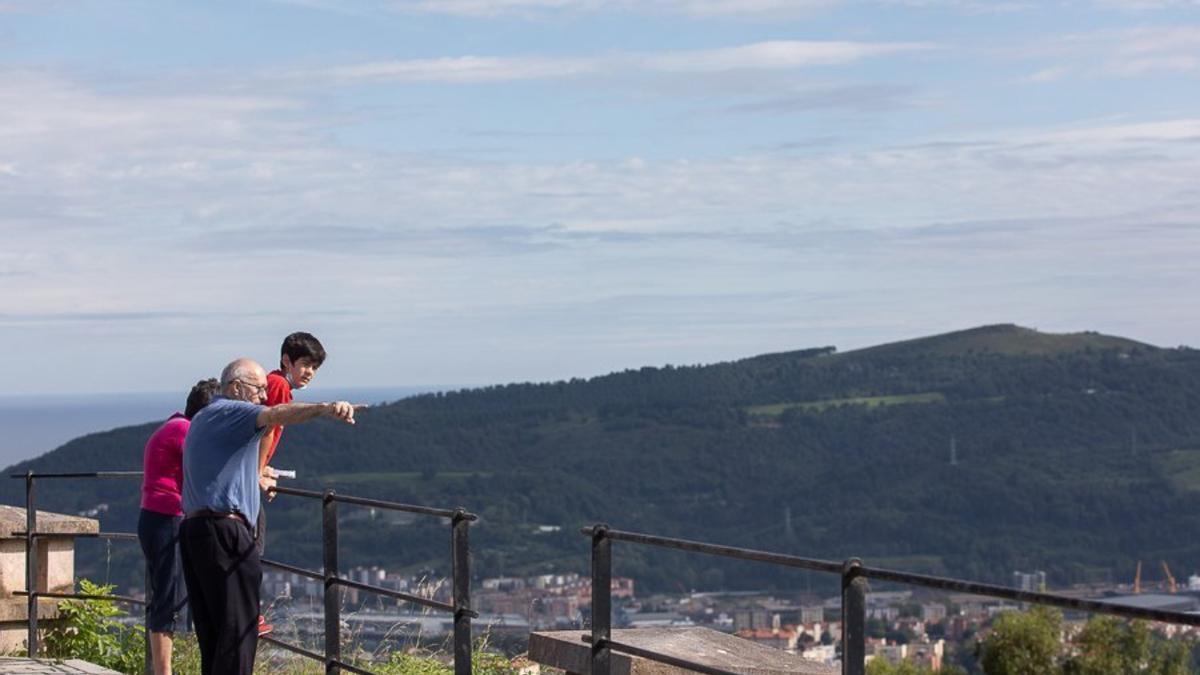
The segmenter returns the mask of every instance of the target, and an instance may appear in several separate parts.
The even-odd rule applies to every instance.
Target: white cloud
[[[649,13],[687,14],[695,16],[772,14],[802,12],[842,4],[843,0],[403,0],[389,4],[395,9],[405,11],[452,14],[475,17],[487,17],[506,14],[533,15],[549,12],[576,11],[590,12],[607,11],[635,11]]]
[[[1036,42],[1015,50],[1006,50],[1019,58],[1056,60],[1055,64],[1043,67],[1025,79],[1035,83],[1060,80],[1069,74],[1086,77],[1135,77],[1149,74],[1186,72],[1200,69],[1200,25],[1175,25],[1171,26],[1151,26],[1039,37]]]
[[[918,9],[942,8],[971,13],[998,13],[1046,10],[1055,11],[1058,4],[1078,3],[1118,11],[1149,11],[1200,7],[1200,0],[1062,0],[1058,3],[1027,0],[666,0],[274,0],[278,2],[318,9],[355,13],[385,11],[449,15],[473,18],[490,18],[500,16],[537,18],[569,14],[628,13],[681,15],[697,18],[764,18],[809,16],[818,11],[848,6],[897,6]]]
[[[652,70],[668,72],[715,72],[744,69],[783,69],[845,64],[871,58],[901,53],[934,49],[931,43],[872,43],[837,41],[820,42],[790,41],[771,41],[730,48],[671,53],[634,57],[632,61]]]
[[[1095,4],[1103,7],[1124,10],[1151,10],[1200,8],[1200,0],[1094,0]]]
[[[574,57],[495,57],[469,56],[368,62],[327,68],[291,71],[278,74],[278,78],[294,83],[311,84],[320,82],[345,85],[388,81],[409,82],[482,83],[647,73],[674,74],[711,74],[745,70],[784,70],[849,64],[872,58],[937,49],[934,44],[911,42],[798,41],[781,40],[755,43],[726,48],[645,53],[615,53],[598,56]]]
[[[1064,66],[1053,66],[1036,71],[1022,79],[1023,81],[1031,83],[1049,83],[1058,81],[1063,79],[1072,72],[1071,68]]]
[[[81,331],[103,344],[169,359],[204,336],[196,355],[217,362],[252,338],[267,346],[291,329],[289,317],[312,317],[318,333],[361,346],[362,373],[379,381],[451,381],[483,363],[460,364],[438,376],[436,353],[451,346],[460,353],[503,354],[515,378],[581,374],[577,355],[556,342],[581,334],[615,366],[669,360],[741,356],[757,351],[724,316],[745,316],[780,348],[807,343],[799,331],[878,313],[880,301],[930,321],[957,307],[959,321],[1009,320],[1017,296],[1052,317],[1055,302],[1100,313],[1122,298],[1132,317],[1154,318],[1154,310],[1129,298],[1167,273],[1177,294],[1198,286],[1190,258],[1199,237],[1200,118],[1111,120],[1056,128],[1000,129],[987,134],[939,135],[924,142],[854,148],[822,144],[795,152],[714,153],[679,158],[492,160],[427,155],[338,142],[322,109],[296,86],[261,91],[98,87],[57,72],[0,70],[0,315],[142,317],[135,324],[94,321]],[[707,72],[731,67],[790,68],[828,55],[792,47],[708,51],[696,63]],[[69,347],[70,331],[5,326],[3,341],[12,354]],[[1106,292],[1087,297],[1082,284],[1035,286],[1049,274],[1092,274],[1119,268]],[[230,337],[222,320],[232,306],[257,310]],[[381,374],[370,368],[395,361],[395,344],[417,345],[399,365],[411,370]],[[638,55],[644,67],[667,73],[683,66]],[[673,306],[705,308],[669,314],[671,326],[655,319]],[[1029,280],[1024,295],[1009,294],[1016,277]],[[946,279],[965,279],[957,301]],[[865,58],[860,52],[834,50],[838,58]],[[364,72],[345,77],[392,77]]]

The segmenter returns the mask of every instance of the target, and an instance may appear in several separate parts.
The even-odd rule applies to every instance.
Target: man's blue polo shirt
[[[256,421],[259,414],[266,407],[243,401],[217,397],[193,417],[186,437],[183,455],[183,476],[182,505],[184,514],[203,509],[241,513],[251,525],[257,521],[260,505],[258,458],[259,441],[266,428],[258,428]]]

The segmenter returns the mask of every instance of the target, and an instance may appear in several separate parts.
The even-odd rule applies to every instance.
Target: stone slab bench
[[[613,641],[720,669],[750,675],[837,675],[840,669],[705,627],[618,629],[611,632]],[[590,657],[589,633],[579,630],[564,631],[542,631],[530,633],[529,658],[537,663],[577,674],[588,674]],[[691,671],[613,650],[611,660],[612,675],[680,675]]]
[[[0,674],[7,675],[120,675],[117,671],[109,670],[82,660],[69,660],[63,661],[48,659],[37,659],[0,657]]]

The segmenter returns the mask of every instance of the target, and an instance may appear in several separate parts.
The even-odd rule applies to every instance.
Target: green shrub
[[[106,600],[79,600],[71,599],[58,602],[59,618],[44,634],[45,654],[51,658],[82,659],[97,665],[133,675],[143,672],[145,656],[144,628],[139,625],[127,625],[115,620],[128,614],[114,602]],[[111,595],[115,585],[97,585],[86,579],[80,579],[80,593],[92,595]]]

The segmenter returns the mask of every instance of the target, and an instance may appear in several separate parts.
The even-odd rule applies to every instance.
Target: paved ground
[[[0,657],[0,674],[13,675],[119,675],[119,673],[79,660],[57,661],[41,659],[37,660],[22,658]]]

